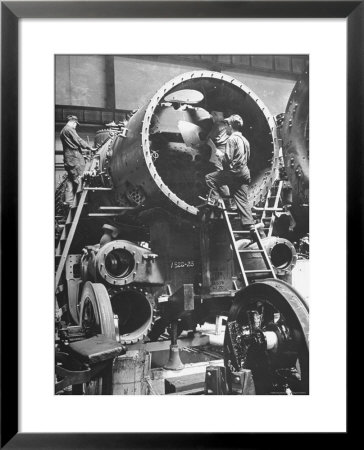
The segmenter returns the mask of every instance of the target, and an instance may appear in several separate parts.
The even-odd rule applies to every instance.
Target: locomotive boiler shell
[[[126,138],[116,138],[112,145],[113,154],[110,165],[113,184],[118,196],[124,194],[142,204],[162,205],[167,208],[182,211],[191,215],[197,215],[198,195],[202,194],[198,190],[205,173],[213,171],[208,165],[200,162],[181,164],[174,168],[167,162],[162,170],[161,160],[155,161],[156,152],[154,147],[152,132],[153,124],[158,118],[162,109],[166,107],[164,99],[170,94],[181,89],[194,89],[204,93],[204,99],[199,106],[211,113],[212,110],[221,110],[225,116],[234,113],[240,114],[244,121],[243,133],[250,142],[252,155],[250,165],[252,180],[250,192],[250,201],[255,204],[262,202],[274,180],[279,159],[279,146],[275,121],[268,109],[255,93],[239,81],[227,75],[216,72],[204,71],[195,71],[181,75],[170,81],[160,88],[147,105],[139,109],[130,119],[127,126],[128,130]],[[178,190],[173,181],[181,176],[189,177],[185,190]],[[199,184],[193,181],[200,175]],[[171,158],[169,154],[163,158]],[[195,190],[191,199],[191,192]]]
[[[283,143],[282,149],[287,176],[291,189],[292,203],[291,212],[297,224],[296,232],[300,237],[309,231],[309,81],[308,72],[307,70],[295,85],[288,102],[282,127],[280,131]]]

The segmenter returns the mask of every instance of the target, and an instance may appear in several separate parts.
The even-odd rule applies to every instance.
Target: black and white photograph
[[[309,56],[305,54],[134,55],[84,54],[55,54],[55,98],[55,395],[309,395]]]

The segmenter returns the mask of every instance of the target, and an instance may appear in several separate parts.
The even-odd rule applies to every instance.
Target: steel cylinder
[[[81,261],[83,281],[103,282],[109,295],[114,316],[117,338],[122,343],[134,343],[144,338],[151,329],[153,323],[154,303],[153,297],[146,289],[155,286],[160,286],[165,283],[157,262],[158,255],[154,254],[148,249],[124,240],[112,240],[99,248],[95,247],[89,252],[83,256]]]
[[[115,139],[112,144],[112,156],[110,164],[113,184],[118,199],[124,195],[131,201],[138,204],[162,206],[194,215],[198,213],[197,205],[202,203],[198,196],[207,191],[204,178],[206,174],[215,170],[210,160],[212,150],[204,141],[210,125],[208,118],[212,112],[219,112],[221,117],[226,117],[232,114],[240,114],[244,121],[243,134],[250,142],[251,150],[251,159],[249,164],[252,180],[249,199],[254,203],[259,203],[266,195],[274,179],[274,169],[278,163],[279,149],[275,120],[259,97],[240,81],[222,73],[207,71],[194,71],[179,76],[163,85],[148,103],[137,111],[130,119],[127,125],[127,136],[122,139]],[[173,102],[173,94],[178,98],[177,92],[183,90],[199,91],[201,100],[196,104],[183,104]],[[184,138],[180,123],[184,124],[185,130],[202,131],[194,136],[196,146]]]
[[[283,143],[283,154],[288,181],[292,192],[292,199],[291,212],[297,223],[297,227],[296,231],[299,235],[303,235],[309,231],[309,125],[309,82],[308,71],[306,71],[301,78],[297,81],[289,99],[286,110],[282,127],[280,131]]]
[[[158,255],[153,254],[149,249],[139,246],[129,241],[123,240],[112,240],[101,247],[84,256],[82,260],[83,274],[84,281],[88,280],[95,281],[101,281],[108,286],[123,287],[131,284],[144,285],[162,285],[164,282],[157,259]]]
[[[151,329],[153,322],[153,307],[152,296],[142,289],[133,286],[128,287],[111,293],[111,303],[115,318],[115,323],[117,326],[117,337],[120,342],[124,344],[134,343],[145,337]]]
[[[296,250],[295,249],[291,242],[286,239],[275,237],[271,237],[262,239],[262,243],[276,273],[280,277],[284,277],[290,275],[296,264],[297,258]],[[246,270],[263,270],[267,268],[262,257],[261,253],[247,253],[241,253],[242,261]],[[248,245],[246,244],[250,241],[243,239],[236,242],[239,250],[245,249],[246,250],[259,250],[258,245],[255,243]]]

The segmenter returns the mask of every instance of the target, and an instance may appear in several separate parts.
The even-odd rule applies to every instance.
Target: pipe
[[[278,276],[285,276],[291,274],[292,271],[296,264],[297,258],[297,253],[292,243],[286,239],[275,237],[260,239],[275,271]],[[247,253],[245,252],[240,254],[242,259],[243,264],[246,270],[264,270],[266,266],[260,253]],[[258,247],[256,243],[250,244],[246,239],[242,239],[237,242],[238,250],[258,250]]]
[[[150,295],[141,289],[138,289],[134,287],[129,287],[123,290],[119,290],[111,296],[111,303],[114,314],[117,316],[119,333],[119,343],[126,344],[134,343],[144,338],[150,332],[153,322],[153,308]]]

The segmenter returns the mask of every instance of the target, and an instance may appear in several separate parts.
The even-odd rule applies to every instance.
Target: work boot
[[[227,198],[225,201],[226,208],[230,211],[237,211],[237,206],[235,200],[232,198]]]
[[[249,225],[249,227],[250,235],[254,243],[257,240],[256,231],[255,225]]]
[[[210,193],[207,198],[207,204],[211,206],[219,206],[220,202],[220,197],[217,196]]]

